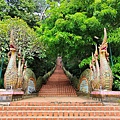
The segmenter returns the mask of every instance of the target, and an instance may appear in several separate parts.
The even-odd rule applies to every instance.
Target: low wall
[[[90,95],[93,99],[99,100],[103,102],[117,102],[117,104],[120,100],[120,91],[107,91],[101,90],[99,91],[92,91]]]

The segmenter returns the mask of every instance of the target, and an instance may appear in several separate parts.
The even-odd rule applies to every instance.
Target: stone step
[[[73,91],[69,92],[71,91],[68,92],[64,91],[43,91],[43,90],[39,92],[39,94],[43,94],[41,93],[46,94],[58,94],[59,93],[65,95],[63,94],[67,95],[71,94],[75,94],[77,93]]]
[[[66,82],[62,83],[64,82],[60,83],[60,82],[55,83],[52,81],[53,82],[49,81],[46,85],[43,86],[54,86],[52,85],[57,86],[64,86],[62,85],[67,86],[71,86],[70,83]],[[56,82],[56,81],[55,80],[55,82]]]
[[[64,116],[57,117],[53,116],[55,117],[51,116],[52,117],[48,116],[34,116],[36,117],[32,116],[24,116],[26,117],[22,116],[23,117],[19,116],[12,116],[12,118],[10,117],[1,117],[1,119],[0,120],[120,120],[120,117],[116,117],[112,116],[111,117],[107,116],[103,117],[104,116],[98,117],[93,116],[95,117],[92,116],[84,116],[78,117],[80,116],[77,117],[73,116],[75,117],[69,116],[62,117]]]
[[[56,92],[52,91],[42,91],[38,93],[41,94],[50,94],[48,95],[53,94],[58,94],[65,95],[63,94],[68,95],[71,94],[69,95],[76,94],[74,91],[69,92],[63,91],[54,91]]]
[[[60,95],[58,94],[63,95],[76,95],[76,93],[74,92],[58,92],[50,91],[46,92],[48,91],[42,91],[44,92],[39,92],[39,95],[51,95],[49,96],[54,95]]]
[[[64,89],[62,88],[66,89],[64,88],[69,89],[73,89],[74,90],[72,86],[66,85],[43,85],[42,89],[43,88],[50,88],[54,89],[55,88],[59,88]]]
[[[60,66],[57,66],[54,72],[50,77],[45,85],[43,85],[39,92],[38,96],[47,97],[56,96],[63,97],[68,96],[72,97],[73,96],[77,96],[75,89],[72,87],[69,80],[65,74],[63,70]]]
[[[56,111],[40,110],[35,110],[37,111],[31,110],[26,110],[28,111],[24,110],[20,111],[21,110],[13,111],[7,111],[3,110],[5,111],[0,111],[0,115],[1,117],[8,116],[42,116],[40,117],[45,116],[53,116],[58,117],[63,116],[67,117],[65,116],[73,116],[77,117],[80,116],[78,117],[84,116],[88,116],[95,117],[93,116],[98,117],[104,117],[108,116],[113,117],[111,116],[115,117],[113,116],[118,117],[120,117],[120,111],[72,111],[66,110],[60,111]]]
[[[49,95],[43,94],[45,95],[39,95],[39,97],[76,97],[78,95],[59,95],[57,94],[53,95]]]
[[[0,106],[0,120],[38,120],[76,120],[120,120],[120,106],[105,106],[100,102],[12,102],[8,105],[10,106]]]
[[[66,93],[77,93],[73,90],[61,90],[57,89],[49,90],[50,89],[45,90],[47,89],[43,90],[43,89],[38,93],[45,92],[51,93],[49,92],[53,93],[52,92],[56,93],[60,92],[68,94]]]
[[[70,91],[75,91],[76,92],[73,88],[69,87],[64,87],[58,88],[60,87],[56,88],[58,87],[47,86],[49,87],[46,86],[42,88],[41,89],[41,90],[45,90],[49,91],[50,89],[50,91],[57,90],[65,91],[65,90],[69,92]]]
[[[60,90],[65,90],[70,91],[68,90],[76,91],[70,86],[63,86],[59,87],[52,85],[54,86],[44,86],[40,89],[48,90],[47,89],[51,90],[55,89]]]
[[[56,92],[52,91],[42,91],[38,93],[40,94],[38,95],[40,95],[44,94],[42,95],[46,94],[50,95],[54,94],[59,95],[57,94],[66,95],[74,95],[72,94],[76,95],[76,93],[74,92],[68,92],[62,91],[64,92],[60,91],[62,92],[57,91],[59,92],[55,91]]]
[[[74,111],[72,110],[81,111],[88,111],[86,112],[91,111],[93,112],[98,111],[103,111],[101,112],[106,111],[119,111],[120,113],[120,107],[118,106],[112,106],[108,107],[104,106],[89,106],[91,107],[85,106],[16,106],[18,107],[14,106],[2,106],[4,107],[0,107],[0,110],[1,112],[5,110],[6,111],[14,111],[18,110],[16,111],[24,110],[22,111],[26,110],[24,111],[28,110],[26,111],[32,110],[30,111],[34,110],[35,111],[42,110],[40,111],[44,110],[48,111],[47,110],[51,111],[55,110],[53,111],[59,111],[57,110],[62,111]]]
[[[60,95],[58,94],[63,95],[76,95],[76,93],[74,92],[58,92],[50,91],[46,92],[48,91],[42,91],[44,92],[39,92],[39,95],[51,95],[49,96],[54,95]]]
[[[48,89],[52,89],[50,90],[57,88],[55,89],[60,89],[63,90],[61,89],[71,90],[75,90],[71,87],[73,86],[63,86],[51,85],[46,85],[48,86],[42,85],[44,86],[40,89],[46,89],[44,90]]]
[[[70,89],[69,90],[67,89],[61,89],[63,90],[55,88],[54,89],[50,90],[52,89],[41,89],[40,93],[41,91],[44,92],[56,92],[56,93],[60,91],[62,92],[69,93],[73,92],[76,93],[74,90]]]
[[[18,102],[12,102],[11,101],[10,106],[90,106],[88,107],[93,106],[102,106],[104,105],[100,102],[22,102],[16,101]]]
[[[55,89],[50,90],[48,89],[43,89],[38,93],[45,92],[50,92],[48,93],[53,92],[59,93],[57,92],[68,93],[77,93],[73,90],[69,90],[63,89],[65,90]]]

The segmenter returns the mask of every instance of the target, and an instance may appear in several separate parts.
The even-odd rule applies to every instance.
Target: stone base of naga
[[[24,55],[22,56],[21,52],[21,48],[17,49],[14,38],[13,33],[13,31],[11,31],[10,40],[10,52],[8,54],[8,63],[5,74],[4,75],[4,88],[5,88],[4,90],[0,90],[0,100],[6,101],[4,100],[7,100],[8,101],[14,98],[15,96],[22,97],[22,95],[26,94],[30,94],[36,91],[36,79],[35,75],[31,69],[27,68],[27,62],[25,62],[24,57],[25,57]],[[16,60],[18,56],[18,63],[17,65]],[[4,97],[1,97],[2,96]]]
[[[90,94],[91,97],[96,98],[103,100],[105,97],[107,101],[107,96],[108,98],[109,99],[113,97],[116,98],[120,98],[120,92],[118,91],[112,91],[113,78],[111,69],[109,65],[109,53],[107,51],[107,46],[108,48],[107,41],[107,33],[105,27],[104,29],[104,36],[102,44],[99,47],[99,54],[98,51],[97,44],[95,47],[95,51],[94,55],[92,52],[92,60],[90,62],[90,68],[86,69],[81,75],[79,80],[79,84],[78,87],[79,91],[83,92],[84,93]],[[99,56],[99,61],[98,59]]]
[[[15,100],[21,100],[23,95],[24,95],[24,92],[19,89],[6,89],[8,90],[4,89],[0,89],[0,102],[9,102]]]

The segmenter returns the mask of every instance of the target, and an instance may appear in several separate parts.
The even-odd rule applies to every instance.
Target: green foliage
[[[28,62],[28,67],[32,68],[32,70],[36,72],[34,73],[38,76],[40,76],[40,72],[39,74],[37,70],[38,65],[41,66],[40,64],[41,64],[40,62],[38,63],[33,62],[34,60],[39,59],[39,61],[44,58],[46,57],[45,52],[45,48],[41,41],[40,41],[38,37],[32,28],[29,27],[26,22],[21,19],[17,18],[12,18],[8,19],[5,19],[1,21],[0,22],[0,51],[0,55],[2,54],[4,56],[4,60],[3,73],[4,75],[4,72],[8,63],[8,57],[7,55],[9,51],[10,34],[11,30],[14,30],[14,35],[15,43],[17,47],[17,53],[19,49],[21,46],[22,54],[23,56],[25,53],[25,60],[29,61]],[[45,74],[44,67],[43,69],[44,73],[41,74]],[[42,73],[42,70],[41,71]]]
[[[34,0],[35,7],[36,5],[35,11],[39,13],[43,12],[47,5],[45,0]]]
[[[107,1],[102,2],[104,1],[98,2],[95,4],[95,8],[94,15],[95,15],[98,20],[99,18],[99,20],[102,24],[103,25],[107,28],[111,29],[116,28],[114,27],[118,26],[119,22],[118,24],[119,17],[118,19],[119,13],[120,8],[118,6],[120,3],[120,2],[116,0],[117,1],[112,0],[114,1],[105,0]],[[112,26],[113,28],[111,28]]]
[[[116,29],[111,31],[109,34],[109,38],[108,39],[110,43],[109,46],[110,44],[113,56],[112,58],[113,60],[113,64],[114,64],[112,68],[112,70],[114,78],[113,86],[113,90],[120,90],[120,55],[118,51],[120,50],[119,45],[120,47],[120,28],[116,28]]]
[[[88,17],[86,13],[88,9],[86,9],[84,5],[88,5],[89,8],[93,3],[94,1],[89,2],[89,1],[84,2],[78,0],[76,1],[73,0],[68,2],[66,1],[62,1],[59,7],[55,5],[56,3],[54,2],[50,2],[51,8],[47,13],[50,13],[50,17],[45,20],[44,20],[39,29],[38,27],[36,32],[39,34],[41,40],[45,43],[48,48],[46,51],[46,55],[51,53],[52,58],[55,57],[53,58],[57,57],[57,54],[59,54],[63,57],[66,67],[69,66],[68,64],[72,62],[76,62],[77,60],[77,63],[83,59],[87,56],[87,57],[91,55],[90,51],[94,49],[93,48],[92,46],[96,43],[93,41],[93,37],[97,34],[94,33],[98,30],[99,32],[101,29],[99,20],[95,17]],[[73,72],[73,68],[72,67],[71,72]],[[47,52],[48,50],[49,52],[48,54]],[[89,52],[88,50],[89,47]],[[54,8],[53,6],[54,4]]]
[[[5,53],[8,52],[9,48],[10,34],[11,30],[14,30],[14,33],[15,43],[18,49],[19,49],[20,46],[22,49],[23,54],[25,53],[27,58],[29,59],[34,58],[32,57],[38,55],[39,58],[39,53],[40,55],[42,51],[40,51],[40,49],[43,50],[40,48],[42,48],[40,44],[39,40],[36,34],[33,29],[30,28],[22,19],[16,18],[10,18],[12,19],[8,19],[6,20],[0,21],[0,41],[1,41],[0,43],[1,49],[0,51],[5,52]]]
[[[120,57],[115,58],[114,56],[113,60],[114,58],[114,66],[112,68],[113,75],[114,77],[113,86],[113,90],[120,90]]]
[[[7,11],[9,10],[9,6],[6,4],[5,0],[1,0],[0,3],[0,20],[1,20],[6,16],[8,15]]]
[[[120,9],[117,4],[119,4],[119,1],[110,1],[94,0],[90,1],[86,0],[69,0],[71,1],[62,0],[60,6],[57,5],[55,1],[51,2],[49,0],[50,8],[47,12],[47,15],[49,12],[50,16],[41,24],[41,27],[37,29],[37,33],[42,37],[40,37],[44,43],[46,43],[48,48],[47,51],[52,51],[51,54],[53,56],[57,56],[57,53],[58,54],[62,55],[65,66],[71,72],[75,75],[79,72],[88,66],[89,64],[91,53],[94,52],[94,45],[96,44],[100,44],[102,43],[103,35],[103,28],[105,27],[107,28],[107,32],[110,33],[108,37],[115,33],[116,32],[115,30],[119,23],[118,22],[119,11]],[[95,40],[93,36],[97,36],[101,39],[99,40]],[[78,70],[76,73],[77,69],[76,64],[79,65],[79,66],[81,70]],[[113,40],[111,37],[111,41],[114,41],[114,37]]]
[[[88,58],[86,58],[81,61],[79,65],[80,69],[81,68],[87,65],[88,66],[89,65],[92,58],[90,57]]]
[[[98,28],[100,25],[100,23],[98,19],[94,16],[93,17],[86,19],[85,23],[88,28],[91,32],[95,32],[93,31],[98,30]]]
[[[2,79],[0,79],[0,89],[3,89],[4,87],[4,80]]]
[[[29,26],[33,28],[33,27],[37,25],[37,22],[39,22],[41,18],[45,18],[45,14],[44,13],[46,9],[47,8],[48,8],[45,0],[1,0],[0,3],[0,20],[12,17],[12,18],[19,17],[19,18],[24,20]]]
[[[114,80],[113,86],[114,90],[120,90],[120,79],[116,80]]]
[[[9,7],[9,10],[7,11],[9,16],[11,16],[13,18],[17,16],[18,17],[22,19],[27,22],[28,25],[32,27],[37,24],[35,23],[38,22],[39,18],[38,16],[34,14],[35,8],[35,4],[34,0],[18,0],[20,1],[13,0],[9,0],[11,1],[7,1],[6,5],[7,3]]]
[[[116,30],[111,31],[111,33],[109,33],[109,39],[108,37],[109,42],[113,43],[114,44],[120,44],[120,33],[119,35],[120,31],[120,27],[118,28],[114,29]],[[114,39],[114,40],[113,41],[113,39]],[[113,49],[114,49],[114,48],[113,47]]]

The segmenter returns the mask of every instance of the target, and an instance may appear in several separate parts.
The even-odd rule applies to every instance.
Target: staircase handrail
[[[65,67],[63,67],[63,70],[67,77],[69,78],[70,82],[76,91],[78,91],[78,87],[79,79],[78,81],[77,77],[73,76],[68,70],[67,71]]]

